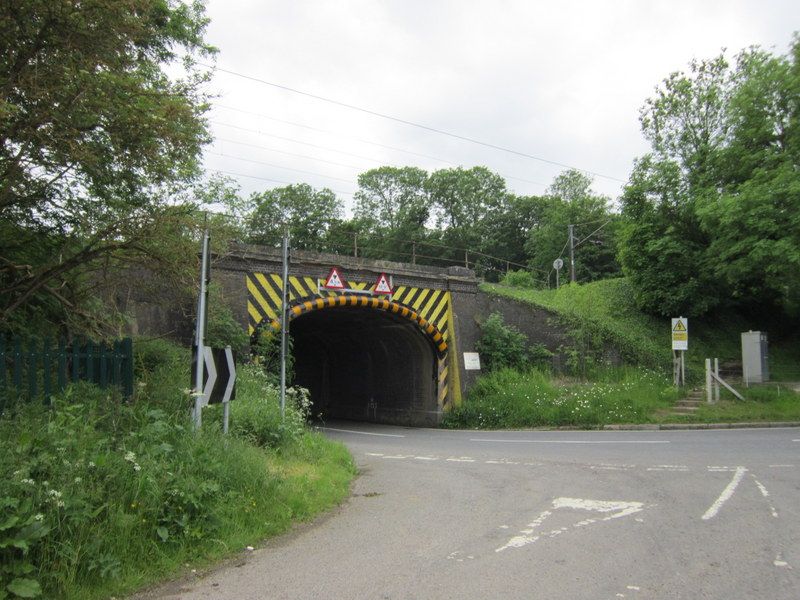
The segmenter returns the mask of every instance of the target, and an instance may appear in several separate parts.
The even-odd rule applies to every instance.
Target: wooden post
[[[718,403],[720,399],[720,385],[718,381],[719,375],[719,362],[718,358],[714,358],[714,374],[716,375],[716,379],[714,381],[714,394],[715,402]]]
[[[711,359],[707,358],[705,360],[705,374],[706,390],[707,404],[713,404],[712,378],[711,363]]]

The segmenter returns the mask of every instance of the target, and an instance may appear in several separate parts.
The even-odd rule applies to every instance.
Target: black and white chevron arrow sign
[[[234,353],[230,347],[222,348],[213,348],[206,346],[203,353],[204,365],[204,377],[202,403],[203,407],[209,404],[225,403],[235,399],[235,382],[236,378]],[[193,363],[192,381],[194,382],[196,363]]]

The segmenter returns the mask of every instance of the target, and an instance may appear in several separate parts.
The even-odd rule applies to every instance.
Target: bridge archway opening
[[[321,414],[324,419],[345,419],[418,426],[436,425],[441,414],[437,399],[437,347],[430,335],[426,335],[418,323],[390,311],[348,306],[331,306],[321,310],[306,311],[294,316],[289,330],[293,343],[295,382],[311,391],[312,413],[315,417]]]

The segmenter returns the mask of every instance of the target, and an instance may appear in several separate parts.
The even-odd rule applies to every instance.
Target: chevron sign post
[[[204,407],[210,404],[224,403],[224,421],[223,428],[226,433],[229,413],[228,403],[235,398],[235,383],[236,379],[235,362],[235,356],[230,346],[223,348],[214,348],[203,346],[203,378],[202,393],[199,397],[199,404]],[[195,381],[197,360],[193,360],[192,381]]]

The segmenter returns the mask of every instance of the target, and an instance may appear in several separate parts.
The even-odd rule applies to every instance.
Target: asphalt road
[[[515,598],[598,599],[722,598],[800,599],[800,428],[705,431],[495,432],[423,430],[337,422],[324,429],[329,436],[348,444],[361,470],[352,498],[334,514],[272,541],[217,570],[163,586],[141,598],[178,599],[430,599]]]

